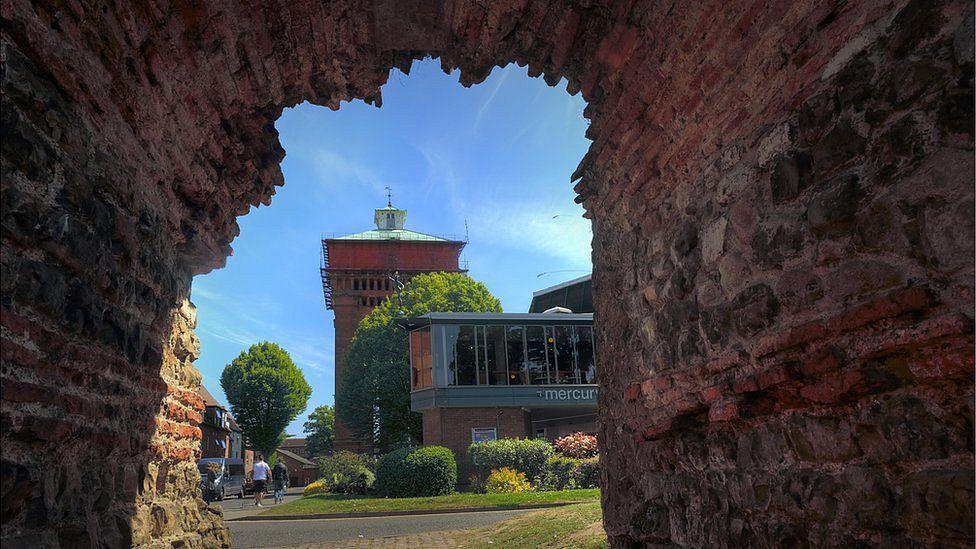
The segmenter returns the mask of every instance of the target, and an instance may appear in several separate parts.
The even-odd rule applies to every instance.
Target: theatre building
[[[423,443],[447,446],[454,451],[462,468],[466,469],[466,451],[471,442],[514,437],[538,437],[552,440],[574,432],[595,432],[597,386],[596,381],[596,354],[592,328],[593,314],[549,313],[432,313],[400,322],[410,335],[411,409],[423,414]]]

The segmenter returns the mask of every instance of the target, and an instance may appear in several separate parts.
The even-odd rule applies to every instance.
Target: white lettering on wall
[[[537,396],[543,397],[546,400],[592,400],[596,399],[597,393],[597,389],[574,389],[570,390],[564,389],[545,389],[547,390],[537,392]]]

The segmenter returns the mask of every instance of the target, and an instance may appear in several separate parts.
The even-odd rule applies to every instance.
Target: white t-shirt
[[[268,476],[271,472],[270,468],[267,463],[262,460],[255,463],[253,470],[253,480],[267,480]]]

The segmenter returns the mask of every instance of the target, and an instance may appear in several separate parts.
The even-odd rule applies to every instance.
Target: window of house
[[[495,428],[485,428],[472,428],[472,443],[483,442],[497,440],[497,432]]]

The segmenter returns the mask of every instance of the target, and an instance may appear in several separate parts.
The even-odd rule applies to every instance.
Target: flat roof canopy
[[[460,324],[491,325],[591,325],[593,321],[593,313],[479,313],[437,312],[398,321],[399,325],[407,330],[411,330],[430,325],[456,325]]]

